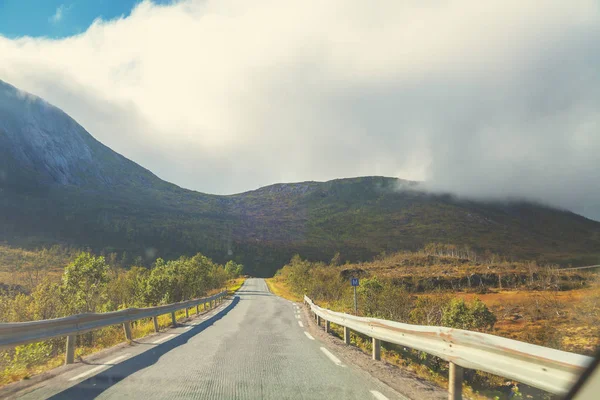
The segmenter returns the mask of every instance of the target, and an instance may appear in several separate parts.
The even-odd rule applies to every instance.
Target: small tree
[[[442,321],[442,325],[449,327],[468,330],[491,330],[496,322],[496,317],[481,300],[475,299],[469,306],[463,299],[455,298],[443,309]]]
[[[442,316],[442,325],[449,327],[463,329],[470,329],[472,325],[472,315],[467,305],[464,300],[459,298],[454,298],[447,307],[444,308]]]
[[[374,317],[378,316],[380,297],[382,293],[384,288],[382,284],[376,276],[372,278],[363,280],[358,290],[364,312],[365,315]]]
[[[104,257],[95,257],[88,253],[81,253],[75,260],[65,268],[62,281],[61,292],[61,297],[68,312],[72,314],[87,312],[100,312],[107,299],[107,286],[109,279],[108,273],[110,268],[105,261]]]
[[[496,317],[480,299],[475,298],[470,306],[470,311],[472,315],[473,320],[472,325],[472,329],[481,330],[491,330],[494,326],[497,321]]]

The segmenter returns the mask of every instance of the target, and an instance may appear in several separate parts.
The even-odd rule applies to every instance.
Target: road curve
[[[293,303],[270,294],[263,279],[248,279],[230,303],[224,305],[220,312],[209,315],[147,341],[140,341],[113,354],[104,361],[90,365],[85,365],[59,375],[19,394],[19,398],[28,399],[48,398],[62,399],[223,399],[394,399],[398,395],[387,387],[351,365],[347,365],[305,331],[299,313]]]

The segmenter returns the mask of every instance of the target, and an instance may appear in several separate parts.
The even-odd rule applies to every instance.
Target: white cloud
[[[54,24],[58,23],[63,20],[64,12],[66,11],[65,7],[62,3],[56,10],[54,14],[49,18],[49,22],[53,23]]]
[[[600,74],[600,4],[595,0],[546,0],[530,2],[520,0],[380,1],[371,4],[363,1],[186,0],[165,7],[143,1],[129,17],[111,21],[97,21],[83,34],[60,40],[23,38],[14,40],[0,37],[0,78],[40,96],[65,110],[101,141],[172,182],[209,193],[233,193],[280,181],[321,180],[349,176],[381,174],[427,180],[432,188],[474,196],[520,196],[539,199],[600,218]]]

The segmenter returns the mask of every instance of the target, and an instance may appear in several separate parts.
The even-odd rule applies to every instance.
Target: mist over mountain
[[[325,182],[282,183],[235,195],[221,196],[190,191],[161,180],[149,171],[100,143],[68,115],[41,99],[0,81],[0,240],[14,246],[31,247],[59,244],[87,247],[99,252],[127,253],[132,262],[148,264],[156,257],[167,258],[202,252],[221,262],[230,259],[243,263],[251,274],[270,275],[295,253],[326,261],[339,251],[344,260],[365,260],[383,252],[419,248],[430,242],[448,243],[501,253],[509,257],[577,264],[598,262],[600,254],[600,224],[573,213],[528,202],[500,202],[464,200],[445,194],[432,194],[421,190],[419,184],[394,178],[372,177],[341,179]]]

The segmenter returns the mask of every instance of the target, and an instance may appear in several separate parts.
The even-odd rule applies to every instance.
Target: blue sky
[[[0,35],[11,38],[26,36],[39,37],[43,36],[57,38],[69,36],[83,32],[88,28],[95,19],[100,18],[107,20],[117,18],[123,15],[127,16],[140,0],[0,0]],[[173,0],[154,0],[153,3],[171,3]]]

